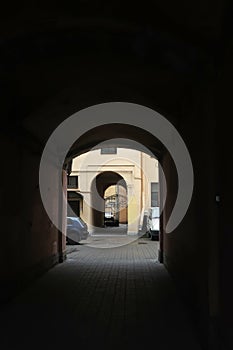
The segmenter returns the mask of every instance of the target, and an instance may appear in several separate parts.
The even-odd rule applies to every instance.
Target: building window
[[[106,148],[101,148],[101,154],[117,154],[117,148],[115,147],[110,147]]]
[[[155,182],[151,183],[151,206],[154,207],[158,207],[159,205],[159,183]]]
[[[78,188],[78,176],[68,176],[67,179],[67,188],[69,189]]]

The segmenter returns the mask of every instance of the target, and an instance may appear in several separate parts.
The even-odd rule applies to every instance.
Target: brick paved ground
[[[133,242],[116,248],[99,248],[85,244],[68,247],[68,256],[67,261],[56,266],[25,291],[1,312],[1,350],[28,349],[62,349],[66,348],[85,349],[156,349],[160,350],[173,348],[195,350],[200,349],[195,339],[195,335],[182,305],[175,292],[174,287],[164,267],[157,262],[157,249],[158,243],[145,238],[141,238]]]

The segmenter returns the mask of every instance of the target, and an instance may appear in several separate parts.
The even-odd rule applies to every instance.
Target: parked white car
[[[159,207],[150,207],[148,211],[147,230],[148,233],[151,238],[151,240],[154,240],[159,239],[160,223],[160,212]]]

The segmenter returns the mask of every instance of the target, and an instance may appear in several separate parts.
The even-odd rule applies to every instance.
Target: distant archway
[[[105,191],[111,186],[123,186],[127,192],[127,184],[125,180],[119,173],[111,171],[102,172],[95,177],[92,182],[91,189],[92,196],[91,200],[92,204],[92,224],[96,229],[105,227]],[[113,211],[114,211],[114,219],[119,221],[119,214],[118,199],[116,202],[116,206]]]

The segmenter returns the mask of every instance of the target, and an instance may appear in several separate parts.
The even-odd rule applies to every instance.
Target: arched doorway
[[[94,231],[107,226],[119,226],[120,221],[126,223],[128,222],[127,197],[127,184],[125,180],[119,173],[111,171],[105,171],[97,175],[93,180],[91,185],[92,203],[92,223],[94,227]]]

